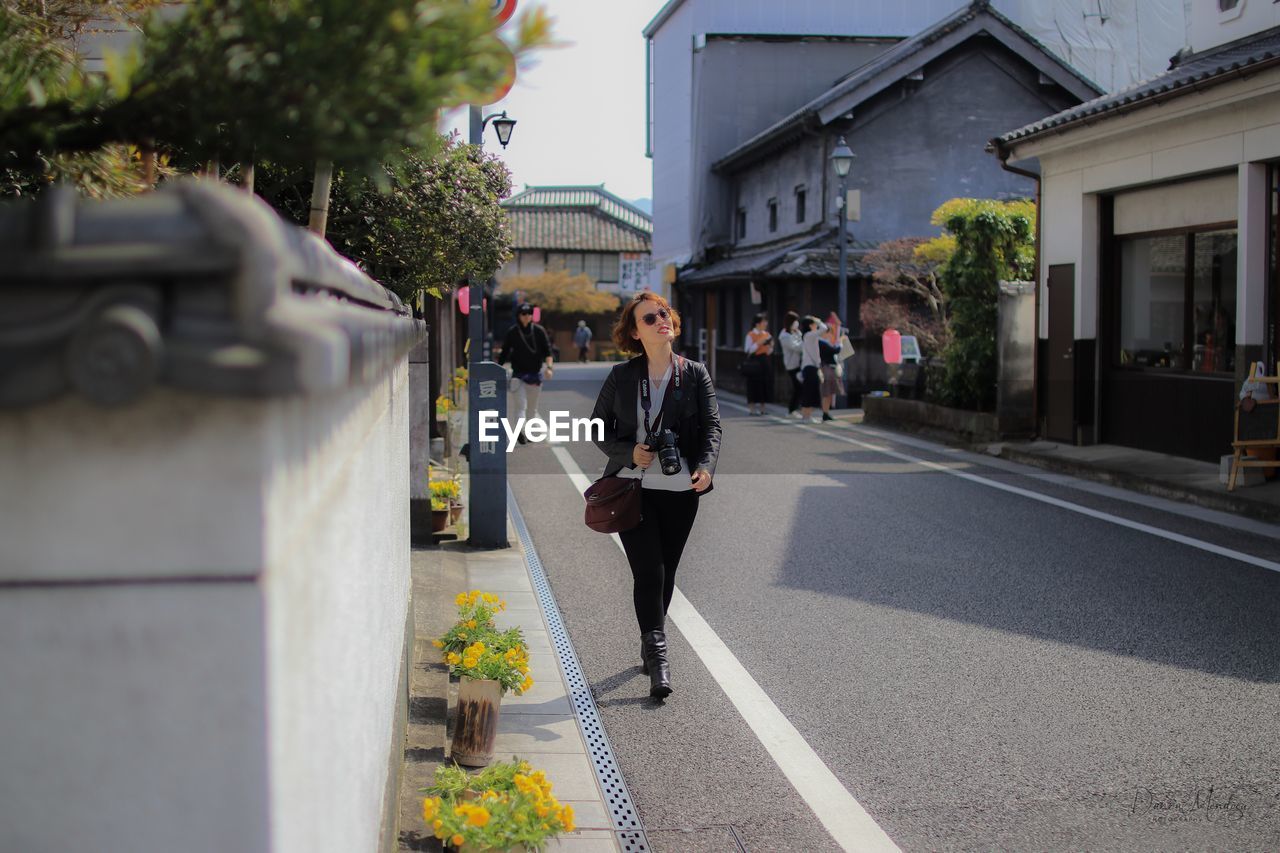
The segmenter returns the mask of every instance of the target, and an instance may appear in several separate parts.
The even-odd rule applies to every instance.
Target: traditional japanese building
[[[1277,350],[1280,163],[1280,6],[1219,0],[1194,5],[1189,49],[1176,56],[1167,72],[1145,82],[1035,121],[992,140],[991,149],[1004,161],[1039,174],[1041,195],[1037,373],[1040,434],[1048,439],[1076,443],[1112,443],[1212,461],[1230,450],[1234,398],[1250,361],[1262,359],[1274,373]]]

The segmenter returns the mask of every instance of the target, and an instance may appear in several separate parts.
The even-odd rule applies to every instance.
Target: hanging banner
[[[653,267],[651,257],[644,253],[619,253],[619,291],[623,293],[633,293],[644,289],[648,284],[649,275]]]

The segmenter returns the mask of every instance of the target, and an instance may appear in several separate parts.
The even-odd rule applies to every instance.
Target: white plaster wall
[[[0,416],[0,598],[0,829],[0,849],[39,853],[65,850],[353,853],[378,848],[399,690],[408,600],[408,366],[405,359],[376,382],[326,396],[241,402],[160,390],[124,410],[99,409],[68,400]]]
[[[1043,176],[1041,214],[1041,288],[1052,264],[1076,263],[1077,338],[1097,337],[1096,271],[1091,282],[1081,281],[1082,270],[1097,263],[1096,218],[1092,231],[1085,198],[1174,181],[1201,177],[1225,170],[1253,175],[1254,186],[1236,190],[1238,224],[1242,234],[1238,267],[1237,343],[1245,344],[1262,342],[1263,286],[1256,280],[1265,262],[1265,235],[1258,219],[1265,216],[1265,177],[1257,163],[1280,157],[1280,72],[1268,71],[1198,93],[1017,146],[1011,162],[1039,158]],[[1040,335],[1047,336],[1047,297],[1042,288]],[[1216,210],[1231,199],[1218,193]]]
[[[301,853],[355,853],[377,849],[409,599],[408,383],[405,363],[361,395],[350,391],[326,419],[317,419],[311,406],[298,402],[282,412],[275,435],[284,446],[300,442],[311,450],[293,455],[268,487],[270,560],[263,584],[267,606],[269,713],[273,850]]]
[[[1274,0],[1240,0],[1235,9],[1220,12],[1218,0],[1190,0],[1189,45],[1197,52],[1247,36],[1280,24],[1280,6],[1275,5]]]
[[[77,849],[97,853],[228,853],[265,853],[268,849],[268,789],[264,763],[267,744],[262,602],[255,586],[243,582],[165,583],[0,588],[0,836],[0,849],[17,853],[63,853]]]

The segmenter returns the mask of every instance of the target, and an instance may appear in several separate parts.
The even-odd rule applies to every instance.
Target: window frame
[[[1194,256],[1196,235],[1227,230],[1234,231],[1239,239],[1238,220],[1231,220],[1185,227],[1119,234],[1111,234],[1109,250],[1113,286],[1110,300],[1111,318],[1109,324],[1110,332],[1106,360],[1109,370],[1160,376],[1213,379],[1234,377],[1234,369],[1223,371],[1205,371],[1193,369],[1195,338],[1195,267]],[[1182,303],[1182,351],[1184,355],[1177,366],[1163,367],[1121,362],[1122,343],[1123,271],[1123,242],[1180,235],[1183,239],[1184,261]],[[1232,318],[1233,327],[1239,322],[1239,306],[1235,305],[1236,316]],[[1235,347],[1234,338],[1223,346]]]
[[[767,224],[769,233],[776,233],[778,229],[778,211],[779,206],[777,198],[775,197],[767,200]]]
[[[807,210],[807,185],[798,185],[794,191],[794,196],[796,207],[795,224],[804,224],[806,220]]]

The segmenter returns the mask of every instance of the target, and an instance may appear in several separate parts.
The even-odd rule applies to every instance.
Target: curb
[[[1057,458],[1023,450],[1007,444],[990,443],[971,446],[971,451],[995,456],[1016,463],[1103,483],[1131,491],[1229,513],[1269,523],[1280,523],[1280,507],[1233,493],[1215,491],[1182,485],[1140,474],[1103,468],[1071,460]]]

